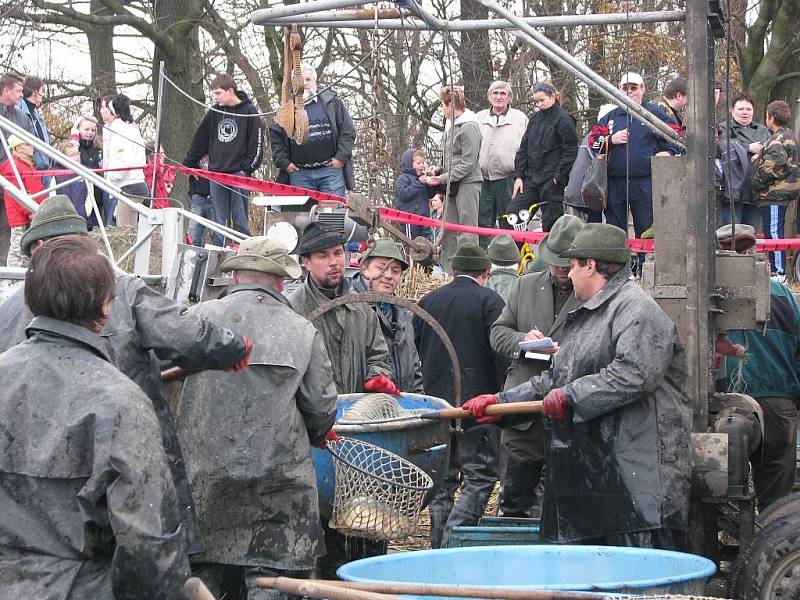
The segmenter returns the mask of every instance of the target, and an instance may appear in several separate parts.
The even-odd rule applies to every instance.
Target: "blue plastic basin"
[[[548,589],[645,594],[702,594],[705,582],[716,570],[714,563],[706,558],[684,553],[660,550],[599,546],[537,545],[533,546],[490,546],[443,549],[400,553],[359,560],[342,566],[336,573],[346,581],[438,584],[493,587],[511,589]]]

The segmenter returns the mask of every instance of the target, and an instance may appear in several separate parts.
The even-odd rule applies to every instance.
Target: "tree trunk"
[[[461,41],[458,53],[458,57],[461,70],[467,108],[478,111],[487,104],[487,90],[493,79],[493,68],[488,31],[468,31],[461,33]],[[476,0],[461,0],[461,18],[465,20],[485,19],[489,17],[488,10]]]
[[[113,48],[114,26],[97,26],[87,26],[84,30],[88,43],[90,58],[91,85],[94,101],[101,96],[116,92],[115,56]],[[90,0],[90,12],[99,16],[109,14],[107,7],[99,0]],[[99,103],[94,102],[94,108],[99,119]]]
[[[154,98],[158,99],[159,77],[159,64],[163,59],[165,73],[178,87],[200,103],[194,102],[165,81],[162,109],[159,115],[161,141],[167,156],[182,163],[194,133],[204,114],[203,106],[205,102],[197,27],[179,29],[178,24],[185,24],[187,15],[193,14],[198,2],[194,0],[159,0],[155,5],[155,21],[158,31],[171,33],[169,42],[164,44],[156,43],[153,61],[153,82]],[[188,207],[188,180],[184,177],[177,177],[171,197]]]

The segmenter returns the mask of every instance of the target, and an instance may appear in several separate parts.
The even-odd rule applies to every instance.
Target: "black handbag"
[[[607,168],[608,164],[608,139],[606,139],[602,152],[593,157],[591,163],[585,173],[581,187],[581,196],[587,208],[594,211],[601,211],[605,209],[607,204],[608,182]]]

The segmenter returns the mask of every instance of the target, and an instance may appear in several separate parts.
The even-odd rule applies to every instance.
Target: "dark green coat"
[[[630,280],[630,271],[626,267],[611,277],[600,292],[569,313],[563,332],[563,343],[554,358],[552,369],[499,395],[504,402],[542,399],[551,389],[562,387],[570,405],[565,421],[544,420],[551,433],[546,453],[547,474],[542,523],[542,538],[564,543],[615,534],[660,529],[685,530],[688,526],[688,513],[691,464],[689,446],[691,417],[686,356],[674,324],[651,297]]]
[[[334,381],[339,394],[363,392],[364,381],[382,374],[392,378],[388,348],[381,331],[377,316],[367,303],[351,303],[336,308],[328,312],[313,323],[321,334],[332,365]],[[313,283],[308,275],[303,283],[288,298],[295,311],[301,315],[306,316],[328,300]],[[342,295],[350,293],[350,280],[344,279],[342,283]]]

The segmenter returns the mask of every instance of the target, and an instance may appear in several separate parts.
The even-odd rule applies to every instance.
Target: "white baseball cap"
[[[632,84],[640,86],[644,86],[644,81],[640,74],[633,72],[628,72],[623,75],[619,85],[621,87],[626,84]]]

